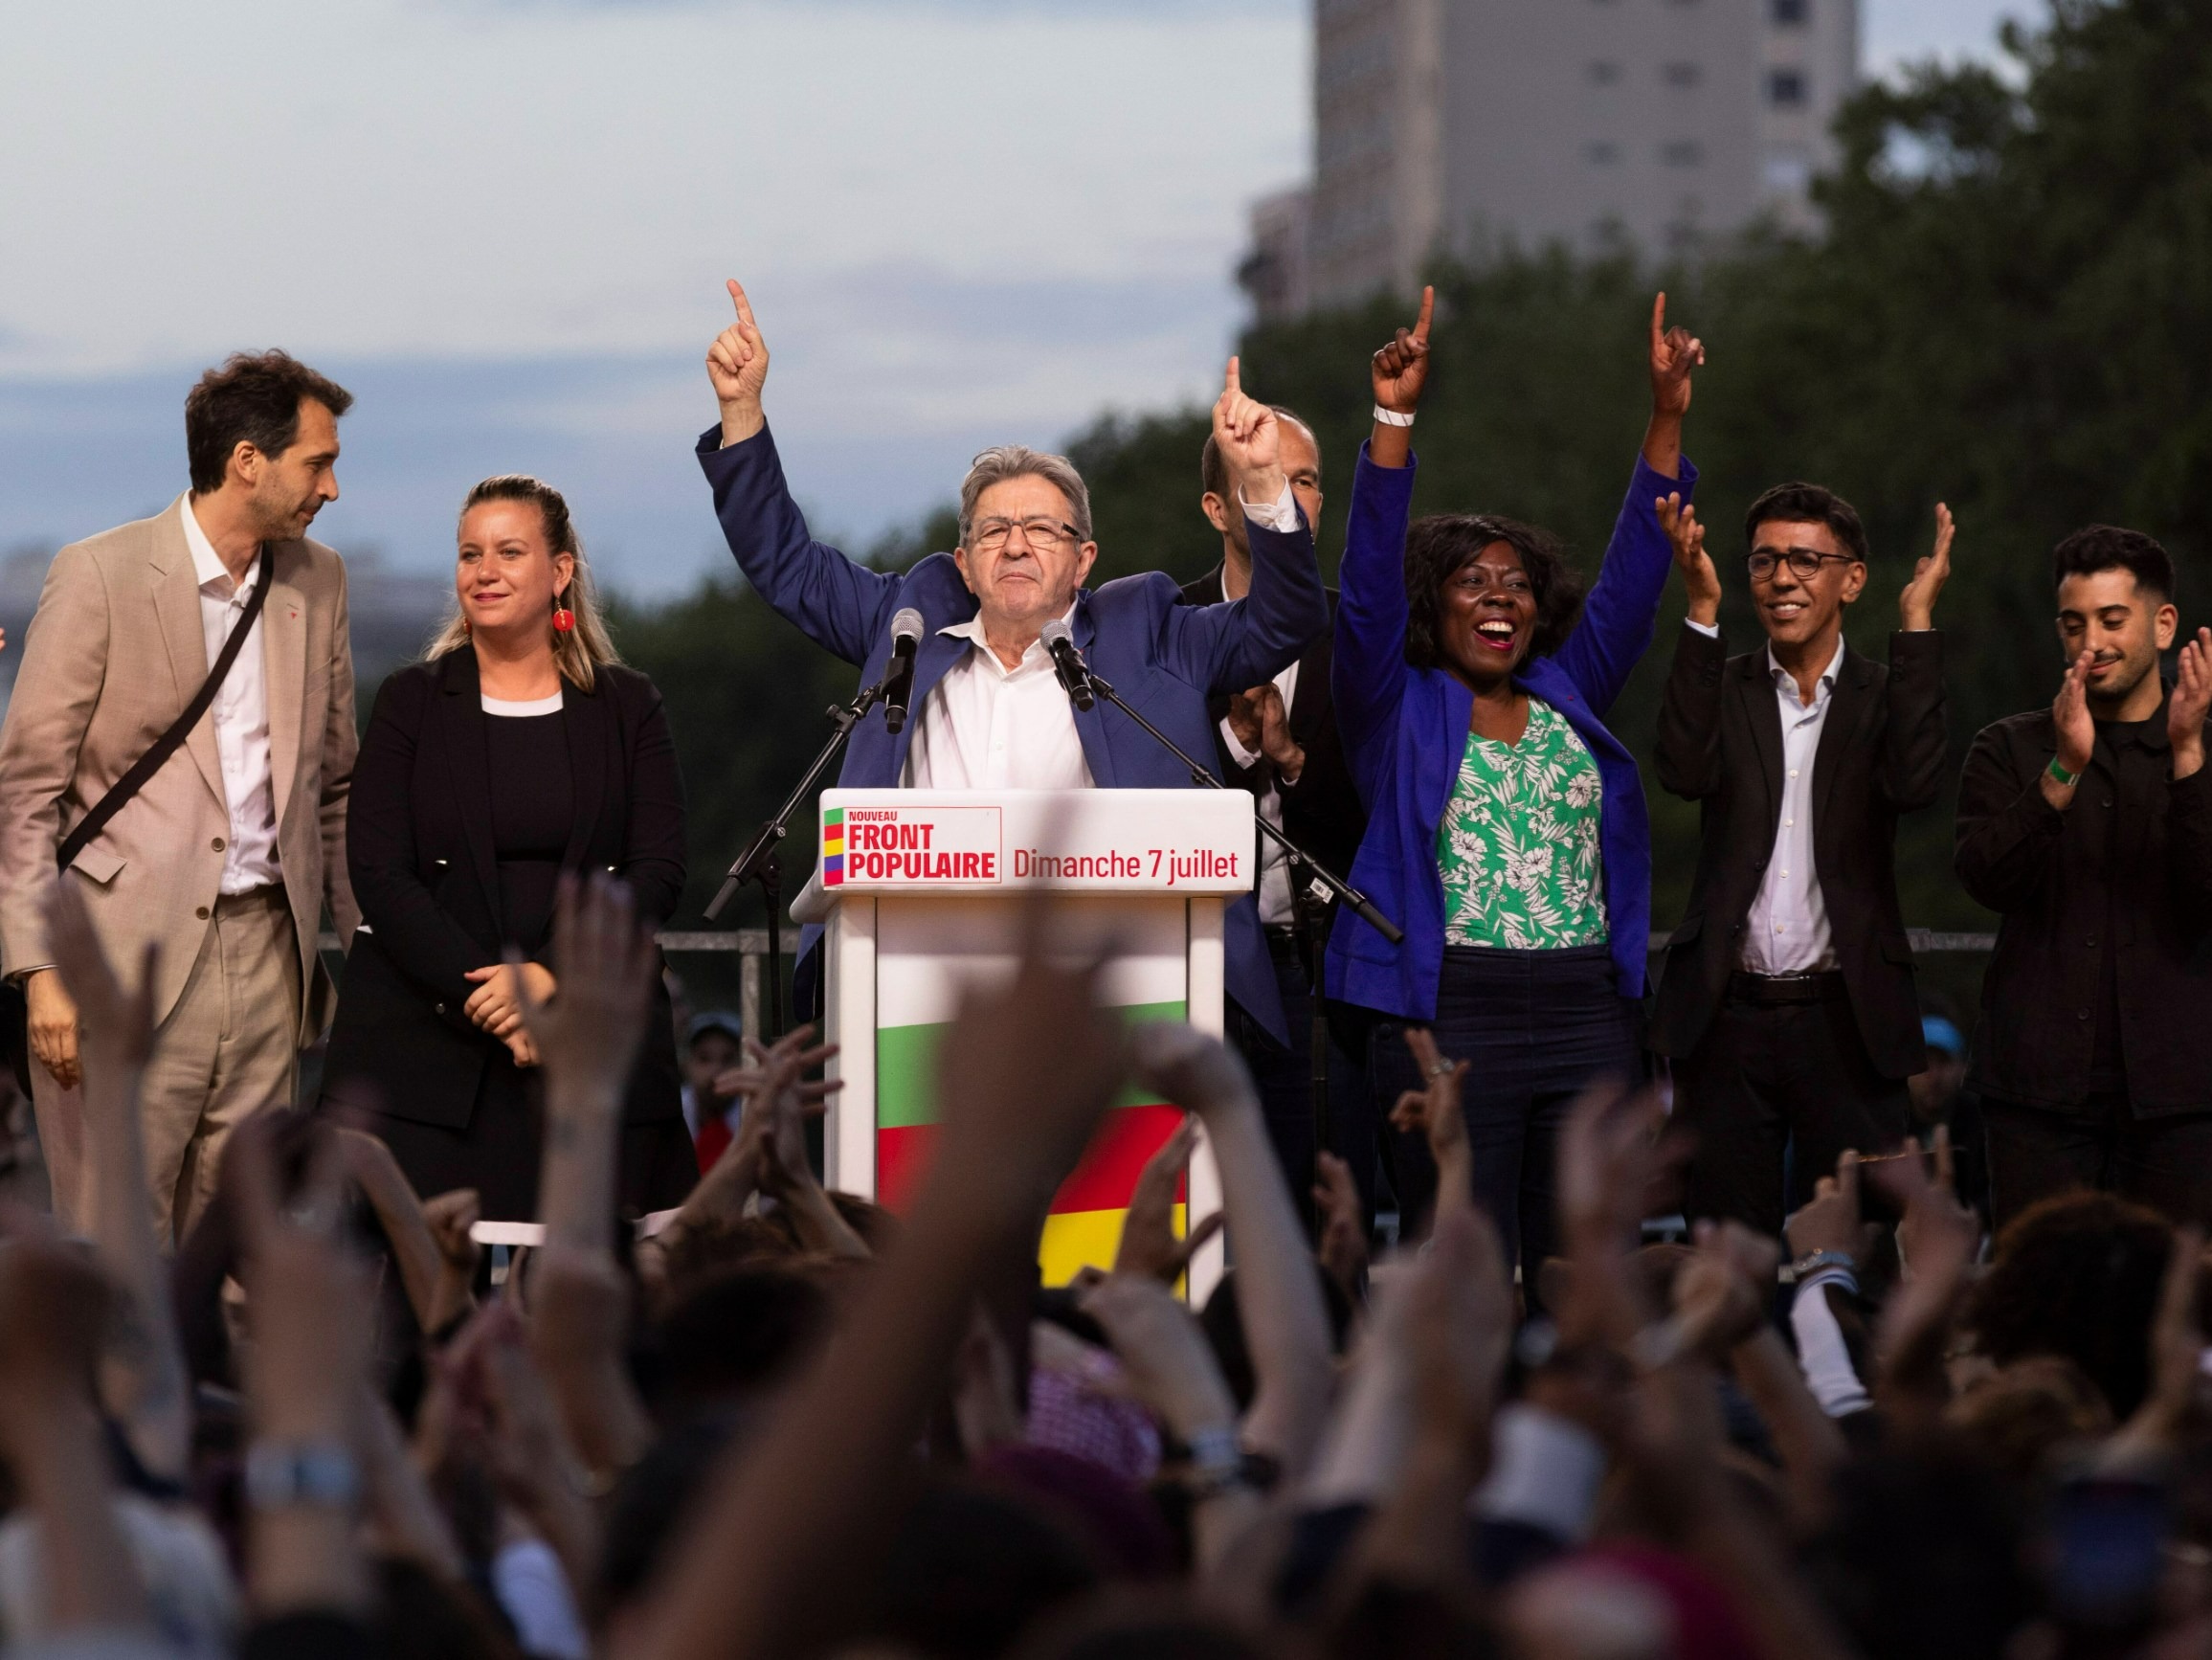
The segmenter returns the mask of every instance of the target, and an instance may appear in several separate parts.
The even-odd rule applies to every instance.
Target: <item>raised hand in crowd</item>
[[[1876,1394],[1882,1408],[1902,1423],[1928,1420],[1940,1411],[1950,1393],[1943,1361],[1953,1320],[1965,1289],[1967,1273],[1981,1236],[1978,1218],[1957,1200],[1948,1126],[1937,1126],[1932,1149],[1924,1155],[1917,1138],[1908,1138],[1902,1155],[1866,1161],[1866,1173],[1903,1213],[1895,1231],[1904,1279],[1884,1309],[1878,1335],[1880,1375]]]
[[[1172,1287],[1184,1275],[1195,1253],[1220,1231],[1224,1219],[1220,1211],[1187,1226],[1181,1238],[1174,1233],[1173,1215],[1177,1196],[1198,1140],[1199,1125],[1195,1116],[1186,1116],[1142,1167],[1126,1212],[1113,1267],[1114,1275],[1149,1278]]]
[[[386,1143],[373,1134],[341,1124],[334,1130],[344,1169],[357,1190],[368,1200],[390,1248],[410,1305],[422,1331],[438,1331],[439,1292],[446,1271],[446,1258],[422,1204]]]
[[[158,952],[149,945],[133,984],[125,986],[107,960],[81,896],[71,883],[56,883],[50,892],[46,919],[57,974],[82,1016],[83,1108],[90,1231],[98,1261],[113,1291],[114,1309],[101,1363],[101,1393],[143,1466],[164,1479],[182,1480],[189,1469],[192,1402],[168,1283],[149,1208],[140,1112],[140,1087],[154,1041],[153,994]]]
[[[1900,594],[1900,628],[1910,633],[1933,628],[1933,605],[1951,572],[1951,553],[1955,527],[1948,505],[1938,503],[1934,510],[1936,527],[1933,551],[1917,560],[1914,574]]]
[[[2176,1229],[2149,1345],[2149,1389],[2141,1405],[2099,1451],[2098,1464],[2103,1469],[2155,1468],[2177,1453],[2184,1431],[2201,1419],[2208,1382],[2203,1364],[2207,1339],[2200,1311],[2207,1267],[2203,1230],[2186,1225]]]
[[[1440,1218],[1451,1210],[1473,1210],[1473,1155],[1465,1126],[1463,1092],[1471,1064],[1441,1058],[1430,1028],[1408,1025],[1403,1036],[1427,1088],[1403,1091],[1388,1116],[1394,1127],[1405,1133],[1424,1133],[1438,1174],[1436,1214]]]
[[[2212,628],[2200,628],[2195,638],[2185,641],[2177,654],[2175,684],[2168,702],[2168,735],[2173,756],[2173,775],[2177,780],[2190,776],[2202,767],[2204,755],[2204,728],[2208,712],[2212,712]]]
[[[147,1616],[144,1584],[117,1515],[93,1380],[103,1345],[109,1304],[109,1285],[84,1253],[55,1237],[46,1220],[12,1206],[0,1216],[0,1451],[13,1479],[15,1504],[38,1521],[40,1628],[9,1633],[17,1642],[42,1635],[61,1643],[145,1629]]]
[[[637,1655],[786,1655],[850,1605],[849,1586],[870,1575],[896,1512],[884,1503],[968,1334],[978,1290],[1001,1271],[1010,1252],[1031,1253],[1053,1194],[1074,1165],[1128,1070],[1123,1022],[1098,1005],[1096,962],[1070,967],[1044,953],[1053,911],[1041,894],[1026,901],[1017,968],[1009,980],[969,988],[939,1053],[939,1095],[945,1114],[936,1155],[906,1224],[872,1271],[833,1340],[793,1379],[753,1440],[716,1475],[680,1549],[639,1617]]]
[[[483,1248],[473,1238],[473,1229],[481,1217],[480,1196],[475,1188],[463,1188],[434,1196],[422,1202],[422,1214],[439,1257],[438,1273],[423,1331],[431,1335],[442,1333],[474,1305],[474,1286]]]
[[[565,877],[556,905],[552,940],[562,993],[553,1004],[537,1003],[524,987],[525,1025],[545,1068],[546,1136],[539,1203],[548,1245],[565,1244],[598,1252],[608,1248],[614,1218],[617,1145],[628,1080],[645,1032],[659,959],[650,928],[639,922],[628,888],[611,878],[596,873],[587,881]]]
[[[1723,592],[1716,569],[1705,547],[1705,526],[1696,518],[1694,505],[1685,505],[1675,492],[1654,502],[1659,520],[1672,546],[1675,565],[1683,579],[1687,603],[1687,619],[1709,628],[1716,624]]]
[[[1242,1429],[1246,1448],[1276,1460],[1287,1475],[1297,1476],[1310,1458],[1332,1387],[1333,1366],[1326,1307],[1304,1227],[1276,1162],[1256,1090],[1241,1059],[1218,1039],[1180,1022],[1144,1022],[1131,1033],[1136,1076],[1148,1089],[1195,1112],[1204,1126],[1219,1171],[1227,1230],[1238,1242],[1238,1306],[1257,1385]]]
[[[1404,467],[1411,454],[1411,424],[1423,393],[1430,363],[1430,333],[1434,311],[1434,288],[1424,285],[1419,315],[1412,328],[1399,326],[1392,341],[1374,353],[1371,362],[1371,384],[1375,407],[1401,418],[1388,421],[1377,415],[1369,442],[1369,457],[1375,465],[1392,468]]]
[[[704,361],[721,410],[723,445],[726,447],[755,436],[766,425],[761,400],[769,367],[769,353],[743,286],[732,278],[726,284],[735,309],[735,320],[711,345]]]
[[[1250,397],[1241,388],[1240,360],[1233,356],[1227,363],[1223,390],[1212,411],[1213,433],[1229,473],[1232,492],[1241,506],[1268,506],[1277,501],[1288,485],[1280,459],[1280,422],[1272,408]]]
[[[1323,1150],[1316,1154],[1316,1178],[1312,1192],[1319,1225],[1315,1255],[1325,1272],[1337,1284],[1354,1310],[1364,1303],[1370,1255],[1363,1202],[1351,1166],[1335,1154]]]

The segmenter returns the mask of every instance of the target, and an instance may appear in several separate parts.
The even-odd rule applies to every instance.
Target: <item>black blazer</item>
[[[467,1020],[468,971],[498,961],[510,942],[533,959],[547,950],[547,939],[509,940],[501,916],[478,668],[473,650],[464,648],[391,674],[378,692],[353,776],[347,821],[348,865],[364,920],[349,953],[325,1071],[329,1098],[372,1106],[401,1118],[456,1129],[467,1125],[484,1066],[506,1048]],[[590,693],[565,683],[563,713],[576,806],[564,865],[612,871],[631,886],[640,915],[658,924],[674,911],[685,876],[683,807],[675,753],[659,694],[646,676],[625,667],[601,667]],[[657,981],[654,1014],[629,1092],[625,1116],[634,1123],[681,1116],[680,1083],[667,994]]]
[[[1834,947],[1866,1052],[1883,1077],[1900,1079],[1925,1070],[1925,1046],[1910,946],[1895,887],[1894,833],[1898,815],[1932,804],[1940,792],[1947,751],[1940,634],[1927,631],[1893,633],[1888,668],[1846,647],[1814,759],[1815,864]],[[1660,713],[1655,770],[1664,788],[1701,806],[1701,849],[1687,913],[1671,934],[1649,1031],[1653,1048],[1680,1058],[1695,1050],[1721,1001],[1779,825],[1783,748],[1780,713],[1764,649],[1730,659],[1724,641],[1684,624]]]
[[[2062,814],[2043,796],[2039,779],[2057,752],[2053,717],[2047,707],[2002,719],[1977,735],[1964,767],[1956,820],[1955,870],[1971,897],[2001,914],[1997,947],[1983,982],[1980,1022],[1974,1039],[1969,1083],[1988,1095],[2064,1111],[2088,1107],[2104,953],[2114,953],[2127,1096],[2137,1117],[2212,1109],[2212,766],[2175,781],[2163,702],[2138,742],[2117,753],[2101,732],[2071,805]]]
[[[1295,693],[1287,712],[1291,732],[1307,756],[1297,784],[1280,787],[1285,831],[1295,843],[1346,880],[1366,830],[1366,817],[1339,738],[1330,684],[1337,591],[1329,589],[1325,595],[1331,625],[1307,645],[1300,658]],[[1218,726],[1229,710],[1229,693],[1211,694],[1206,707],[1215,740],[1217,772],[1226,783],[1261,795],[1267,781],[1261,767],[1239,768],[1221,739]],[[1205,607],[1224,602],[1221,566],[1181,588],[1182,603]]]

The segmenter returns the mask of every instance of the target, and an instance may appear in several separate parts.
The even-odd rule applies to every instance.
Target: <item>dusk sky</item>
[[[768,408],[816,528],[860,542],[949,497],[969,453],[990,440],[1059,441],[1104,409],[1153,409],[1210,398],[1244,306],[1230,279],[1252,197],[1300,179],[1309,145],[1307,0],[216,0],[190,6],[126,0],[112,5],[11,9],[0,96],[0,550],[56,543],[155,509],[182,487],[181,395],[205,364],[236,348],[281,344],[351,386],[361,400],[344,426],[343,497],[317,533],[424,571],[450,564],[452,509],[474,479],[503,469],[540,472],[569,491],[595,562],[614,584],[640,596],[678,593],[725,562],[690,442],[715,413],[699,360],[728,315],[723,276],[747,281],[773,351]],[[1931,55],[1990,54],[2004,0],[1861,0],[1869,72]]]

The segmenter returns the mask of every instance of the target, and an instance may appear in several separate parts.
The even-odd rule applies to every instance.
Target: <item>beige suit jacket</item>
[[[178,716],[210,671],[194,563],[183,531],[182,498],[165,512],[62,548],[46,577],[0,733],[0,969],[11,974],[51,962],[43,911],[61,839]],[[308,540],[271,544],[271,586],[261,617],[278,855],[300,948],[303,1047],[326,1025],[335,992],[315,950],[325,900],[341,940],[348,942],[359,920],[345,860],[347,796],[357,746],[345,566],[334,550]],[[112,961],[133,973],[148,941],[160,945],[155,1020],[166,1018],[186,985],[217,900],[230,824],[212,713],[201,717],[184,745],[75,861],[72,870]]]

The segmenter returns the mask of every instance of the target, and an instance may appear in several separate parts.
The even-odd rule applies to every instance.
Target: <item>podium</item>
[[[836,789],[819,797],[819,867],[793,910],[797,920],[825,924],[826,1040],[841,1046],[831,1070],[845,1086],[830,1102],[824,1139],[829,1185],[902,1209],[916,1191],[930,1155],[938,1115],[935,1053],[966,983],[1014,972],[1022,892],[1042,886],[1057,896],[1052,949],[1074,957],[1106,953],[1103,998],[1128,1021],[1181,1020],[1216,1035],[1224,1030],[1224,906],[1254,884],[1253,799],[1246,792],[1193,789],[988,792]],[[1086,1264],[1109,1267],[1138,1172],[1180,1120],[1179,1110],[1132,1088],[1109,1111],[1082,1162],[1057,1194],[1039,1250],[1046,1284],[1063,1284]],[[1218,1175],[1201,1135],[1177,1217],[1178,1231],[1219,1207]],[[1191,1294],[1201,1298],[1220,1276],[1223,1245],[1217,1238],[1193,1260]]]

